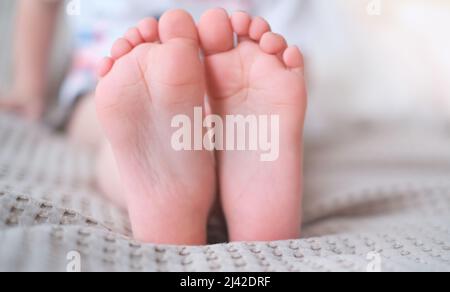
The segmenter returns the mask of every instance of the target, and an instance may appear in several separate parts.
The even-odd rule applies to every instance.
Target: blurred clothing
[[[435,0],[412,0],[382,1],[377,13],[368,12],[368,1],[352,0],[331,1],[327,0],[177,0],[157,1],[135,0],[79,0],[81,4],[80,16],[68,16],[73,24],[76,47],[73,70],[63,88],[62,100],[70,103],[75,96],[95,88],[96,79],[93,73],[98,60],[108,54],[112,43],[143,17],[160,15],[170,8],[185,8],[197,19],[208,8],[223,7],[230,11],[243,10],[266,18],[274,31],[283,34],[290,44],[299,45],[305,56],[310,106],[308,113],[307,132],[320,138],[324,131],[334,131],[333,126],[342,121],[359,121],[363,123],[390,120],[394,123],[405,123],[409,120],[450,120],[450,60],[449,56],[450,46],[447,29],[450,25],[450,2]]]
[[[128,28],[135,26],[140,20],[146,17],[159,17],[166,11],[173,8],[184,8],[197,17],[208,8],[219,6],[224,7],[231,11],[242,10],[251,12],[256,10],[257,1],[253,0],[232,1],[220,0],[179,0],[159,1],[137,0],[97,0],[93,1],[87,0],[79,0],[79,7],[75,11],[80,13],[69,16],[74,37],[73,63],[69,74],[63,85],[61,93],[62,103],[70,106],[78,96],[89,93],[95,88],[96,82],[95,69],[97,64],[104,56],[108,55],[112,44],[126,32]],[[65,2],[69,4],[70,0]]]

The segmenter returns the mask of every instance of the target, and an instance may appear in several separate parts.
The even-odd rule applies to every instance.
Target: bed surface
[[[394,141],[389,132],[372,129],[370,137],[365,130],[362,139],[353,139],[350,147],[341,141],[327,142],[331,147],[312,145],[307,148],[303,238],[284,242],[215,244],[199,247],[174,247],[139,243],[132,240],[127,215],[109,203],[95,190],[92,155],[73,147],[44,129],[26,124],[10,116],[0,115],[0,271],[66,271],[73,251],[80,253],[81,271],[366,271],[380,268],[384,271],[450,271],[450,157],[448,146],[450,135],[444,130],[432,139],[421,138],[421,147],[415,147],[414,138],[419,131],[403,132],[403,138],[390,146],[386,145],[387,152],[380,151],[375,141]],[[210,224],[210,242],[215,243],[226,240],[222,221],[215,217]],[[428,129],[420,129],[420,133],[429,133]],[[406,150],[402,142],[411,145]],[[423,145],[423,140],[429,141],[428,145]]]

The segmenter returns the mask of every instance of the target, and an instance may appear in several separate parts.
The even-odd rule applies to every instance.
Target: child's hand
[[[14,90],[8,94],[0,94],[0,111],[4,111],[16,114],[30,121],[39,121],[42,117],[44,113],[45,107],[45,103],[44,98],[37,96],[28,95],[20,92],[19,90]]]

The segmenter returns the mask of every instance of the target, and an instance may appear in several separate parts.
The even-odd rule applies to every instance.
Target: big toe
[[[202,47],[206,55],[210,55],[224,52],[232,49],[234,45],[234,37],[233,28],[228,13],[223,9],[218,8],[209,10],[201,17],[199,24],[199,34]]]
[[[173,39],[188,39],[193,41],[198,42],[198,32],[194,21],[191,15],[185,11],[178,9],[167,11],[161,18],[159,24],[159,33],[162,44]]]

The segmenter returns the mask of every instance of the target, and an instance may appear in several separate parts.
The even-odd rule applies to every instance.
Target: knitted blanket
[[[76,148],[44,129],[24,123],[10,116],[0,115],[0,271],[450,271],[450,132],[447,126],[413,127],[409,130],[380,126],[347,125],[337,132],[339,137],[331,135],[307,144],[304,213],[304,227],[301,239],[278,242],[240,243],[222,243],[227,239],[222,218],[212,218],[209,229],[211,246],[185,247],[143,244],[133,240],[127,215],[103,198],[95,188],[93,155]]]

